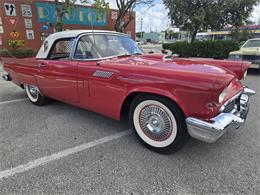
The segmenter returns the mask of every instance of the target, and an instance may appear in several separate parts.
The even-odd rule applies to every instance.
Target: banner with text
[[[64,25],[65,24],[74,24],[90,26],[105,26],[107,25],[106,16],[106,12],[97,13],[97,10],[94,8],[76,6],[71,12],[70,10],[70,14],[65,14],[63,18]],[[55,4],[51,3],[46,3],[38,2],[36,3],[38,18],[38,22],[42,23],[47,22],[54,24],[57,22],[56,11]]]

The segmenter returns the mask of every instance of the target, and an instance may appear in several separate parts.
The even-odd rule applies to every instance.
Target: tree
[[[56,31],[62,31],[63,29],[64,24],[63,22],[63,18],[65,14],[70,14],[76,6],[77,0],[54,0],[55,2],[56,13],[57,17],[57,21],[54,27]],[[94,0],[93,5],[97,10],[97,13],[99,13],[105,9],[109,9],[109,3],[107,3],[103,0]],[[84,5],[86,5],[90,2],[87,0],[80,0],[79,2]]]
[[[240,31],[239,29],[235,29],[235,30],[231,32],[231,36],[232,40],[239,41],[237,42],[242,43],[248,40],[249,39],[255,38],[254,37],[254,32],[252,31],[246,31],[248,30]]]
[[[183,30],[191,32],[192,42],[195,40],[196,35],[198,31],[210,29],[214,30],[218,30],[226,26],[238,27],[246,21],[250,15],[254,7],[260,0],[181,0],[163,0],[164,4],[169,11],[168,14],[173,24]]]
[[[136,34],[136,38],[137,36],[140,40],[143,36],[144,34],[143,30],[142,32],[137,32]]]
[[[248,19],[250,16],[256,4],[259,3],[259,0],[229,0],[225,1],[223,0],[223,3],[225,8],[225,12],[224,12],[226,17],[225,18],[226,23],[232,26],[237,29],[242,25],[243,25],[249,22]]]
[[[169,40],[174,39],[178,39],[179,35],[179,32],[175,32],[172,30],[171,29],[167,29],[165,32],[165,38],[167,39],[171,39]]]
[[[119,11],[117,19],[115,23],[114,28],[117,32],[123,32],[124,30],[134,18],[133,11],[135,7],[142,4],[142,5],[146,5],[151,6],[153,2],[153,0],[116,0],[117,7]]]

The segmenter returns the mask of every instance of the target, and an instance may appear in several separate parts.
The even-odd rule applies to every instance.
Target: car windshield
[[[117,56],[125,56],[132,55],[143,54],[143,52],[130,37],[122,35],[115,35],[97,34],[93,34],[91,35],[85,35],[81,37],[78,43],[74,57],[80,59],[92,59],[108,57]]]
[[[243,48],[256,47],[260,47],[260,40],[250,40],[252,41],[248,41],[243,47]]]

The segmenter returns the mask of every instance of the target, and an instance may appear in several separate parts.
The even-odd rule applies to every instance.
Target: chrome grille
[[[260,56],[252,55],[244,55],[242,56],[243,60],[251,61],[249,60],[260,60]]]
[[[240,97],[239,95],[239,97],[228,103],[225,107],[223,111],[225,113],[229,113],[235,109],[235,108],[239,110],[240,108],[240,100],[239,102]]]

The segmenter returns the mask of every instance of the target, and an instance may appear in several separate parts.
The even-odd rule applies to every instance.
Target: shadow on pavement
[[[253,75],[260,75],[260,69],[249,69],[248,72],[248,74]]]

